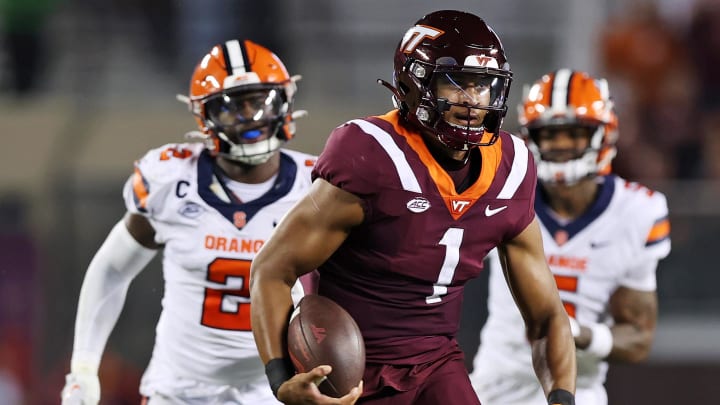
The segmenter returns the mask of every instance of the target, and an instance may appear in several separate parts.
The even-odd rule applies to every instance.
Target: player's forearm
[[[575,393],[576,367],[575,346],[566,316],[559,314],[552,317],[547,321],[547,325],[542,326],[539,330],[547,330],[546,334],[529,335],[531,342],[534,368],[540,382],[546,394],[555,389],[561,389]]]
[[[657,317],[657,296],[655,291],[642,291],[620,286],[612,295],[608,306],[615,324],[610,328],[602,324],[600,329],[595,325],[586,325],[590,327],[583,327],[581,332],[587,332],[586,343],[576,341],[579,348],[592,347],[606,348],[597,352],[599,358],[605,358],[611,361],[635,363],[645,360],[649,355],[654,337]],[[650,263],[648,267],[654,274],[656,263]],[[600,344],[596,344],[599,338]],[[608,329],[603,331],[602,327]]]
[[[621,324],[611,327],[613,342],[612,349],[607,358],[609,361],[635,363],[643,361],[647,358],[650,352],[654,335],[654,331],[641,329],[631,324]]]
[[[287,357],[286,350],[286,335],[290,312],[292,308],[291,288],[285,280],[261,274],[254,271],[251,277],[251,291],[252,303],[251,308],[252,330],[261,359],[265,363],[273,359]],[[260,268],[259,273],[265,272]]]
[[[578,349],[602,359],[615,362],[637,363],[646,359],[650,352],[654,336],[654,327],[649,327],[644,328],[630,323],[615,324],[612,328],[602,323],[586,324],[579,325],[580,330],[575,342]]]

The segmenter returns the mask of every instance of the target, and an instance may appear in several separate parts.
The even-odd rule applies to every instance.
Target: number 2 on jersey
[[[427,304],[435,304],[442,301],[442,296],[447,294],[447,287],[452,281],[455,271],[460,259],[460,248],[465,230],[458,228],[449,228],[445,233],[439,244],[446,246],[445,256],[437,282],[433,286],[433,295],[427,296],[425,300]]]
[[[233,290],[226,290],[206,288],[204,297],[201,324],[212,328],[239,331],[251,331],[250,310],[250,303],[245,301],[249,301],[250,296],[249,287],[250,269],[251,261],[247,260],[220,258],[216,258],[208,267],[207,279],[212,282],[226,285],[229,277],[241,279],[242,288]],[[226,309],[222,306],[230,297],[234,297],[232,309]]]
[[[188,158],[188,157],[192,156],[192,152],[186,149],[175,147],[169,147],[162,152],[161,152],[160,156],[160,160],[163,161],[168,160],[172,157],[182,159]]]

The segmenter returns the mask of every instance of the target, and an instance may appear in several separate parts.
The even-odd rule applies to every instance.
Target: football
[[[318,383],[318,388],[323,394],[337,398],[345,395],[362,380],[365,366],[365,346],[361,333],[355,321],[346,310],[329,298],[318,295],[306,295],[300,301],[291,316],[288,328],[288,348],[291,359],[297,371],[303,373],[321,365],[330,365],[333,371],[323,380]]]

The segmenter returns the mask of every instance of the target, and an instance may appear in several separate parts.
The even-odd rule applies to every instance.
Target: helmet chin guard
[[[545,160],[538,158],[540,154],[536,147],[532,146],[530,148],[536,159],[538,180],[545,183],[551,183],[569,185],[573,185],[585,178],[595,177],[598,173],[598,160],[605,160],[605,164],[609,165],[610,161],[615,157],[615,148],[602,159],[599,159],[599,155],[598,150],[593,149],[589,149],[579,158],[570,160],[563,162],[554,162]]]
[[[227,146],[225,151],[218,151],[217,154],[228,160],[234,161],[249,165],[258,165],[267,162],[284,143],[276,136],[272,136],[266,139],[253,143],[234,143],[222,132],[218,132],[217,136],[224,141]]]

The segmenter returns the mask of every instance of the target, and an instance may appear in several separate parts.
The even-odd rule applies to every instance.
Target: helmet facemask
[[[215,46],[203,57],[194,70],[191,80],[189,96],[178,98],[187,103],[198,124],[200,131],[192,131],[185,136],[203,139],[207,148],[214,154],[229,160],[249,165],[258,165],[267,161],[288,141],[295,136],[295,119],[307,114],[302,110],[294,110],[294,98],[300,76],[290,76],[281,60],[269,50],[249,40],[231,40]]]
[[[573,185],[585,178],[592,178],[598,175],[604,167],[608,167],[616,152],[614,147],[604,144],[603,139],[606,139],[605,126],[601,123],[581,122],[558,123],[526,128],[525,133],[530,141],[528,146],[534,156],[537,166],[538,179],[543,182],[556,184]],[[557,148],[545,149],[540,145],[556,136],[560,132],[565,132],[575,143],[579,138],[587,139],[587,148]]]
[[[209,131],[219,138],[217,154],[227,159],[253,165],[264,163],[278,150],[287,139],[283,126],[288,118],[290,106],[282,86],[272,85],[251,85],[217,94],[203,100],[204,120]]]
[[[485,146],[494,143],[498,135],[500,125],[507,109],[505,104],[511,78],[503,72],[488,68],[452,67],[434,66],[429,70],[419,62],[412,62],[410,68],[410,76],[419,82],[419,100],[417,107],[409,111],[410,117],[414,117],[420,125],[431,132],[445,145],[455,150],[467,150],[476,146]],[[419,76],[429,71],[427,79]]]

